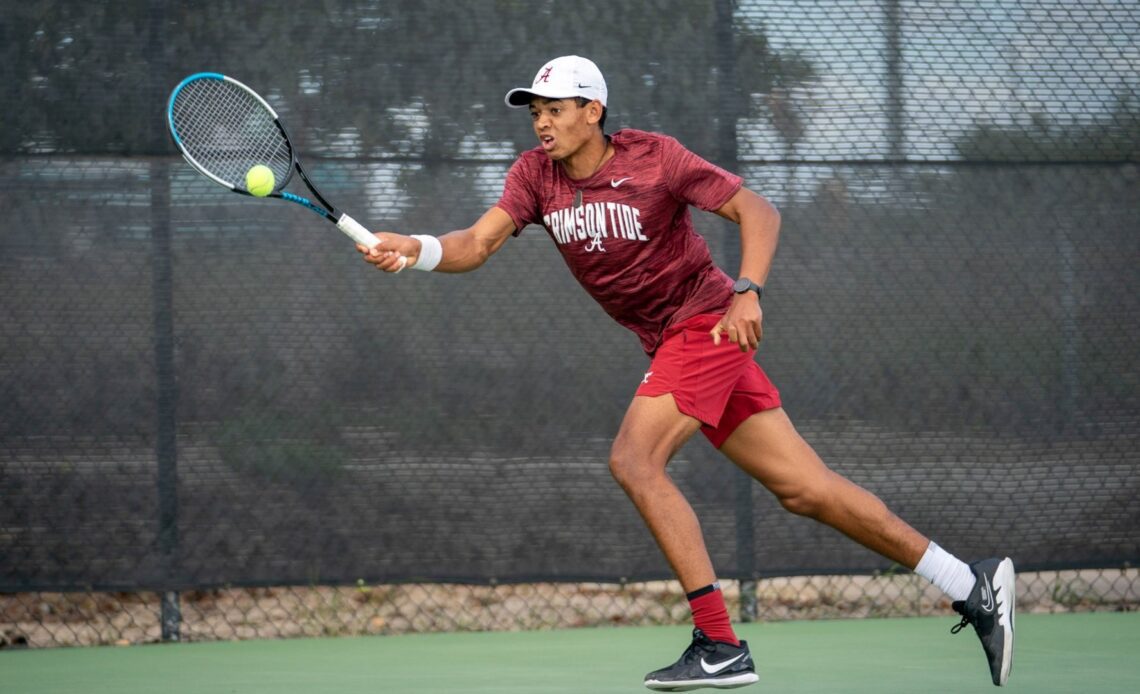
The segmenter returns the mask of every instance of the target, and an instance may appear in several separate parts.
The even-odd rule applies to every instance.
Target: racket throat
[[[314,212],[332,220],[337,219],[325,209],[307,198],[286,191],[280,192],[280,197],[285,200],[301,205]]]

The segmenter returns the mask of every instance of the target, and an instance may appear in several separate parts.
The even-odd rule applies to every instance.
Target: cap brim
[[[551,99],[563,99],[574,98],[578,95],[573,94],[569,95],[553,93],[544,93],[526,88],[516,88],[509,91],[505,97],[505,102],[509,107],[518,108],[529,106],[531,100],[537,97]]]

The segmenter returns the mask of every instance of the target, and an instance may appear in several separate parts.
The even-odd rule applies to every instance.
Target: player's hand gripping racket
[[[173,90],[168,103],[168,125],[174,141],[188,163],[208,178],[236,193],[253,196],[247,185],[247,174],[256,166],[268,167],[272,174],[272,190],[267,193],[258,193],[257,197],[274,197],[296,203],[322,216],[358,243],[370,248],[378,244],[377,238],[350,216],[339,211],[320,193],[304,171],[283,125],[267,102],[247,86],[230,77],[215,73],[197,73],[186,78]],[[295,171],[318,202],[283,190]],[[401,257],[401,270],[407,262],[406,257]]]

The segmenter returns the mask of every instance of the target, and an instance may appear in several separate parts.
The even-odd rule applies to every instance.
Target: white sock
[[[974,586],[976,579],[968,565],[944,550],[932,541],[916,568],[914,572],[925,578],[942,590],[954,601],[961,601],[966,600]]]

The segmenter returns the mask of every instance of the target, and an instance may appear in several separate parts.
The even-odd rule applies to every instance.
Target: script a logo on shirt
[[[612,202],[596,202],[553,211],[543,217],[544,224],[559,245],[565,245],[577,242],[585,242],[584,250],[590,252],[605,251],[603,240],[620,239],[643,242],[649,242],[640,221],[640,209],[625,204]]]
[[[605,249],[602,243],[600,235],[592,235],[589,241],[584,248],[585,251],[590,252],[600,251],[605,253]]]

